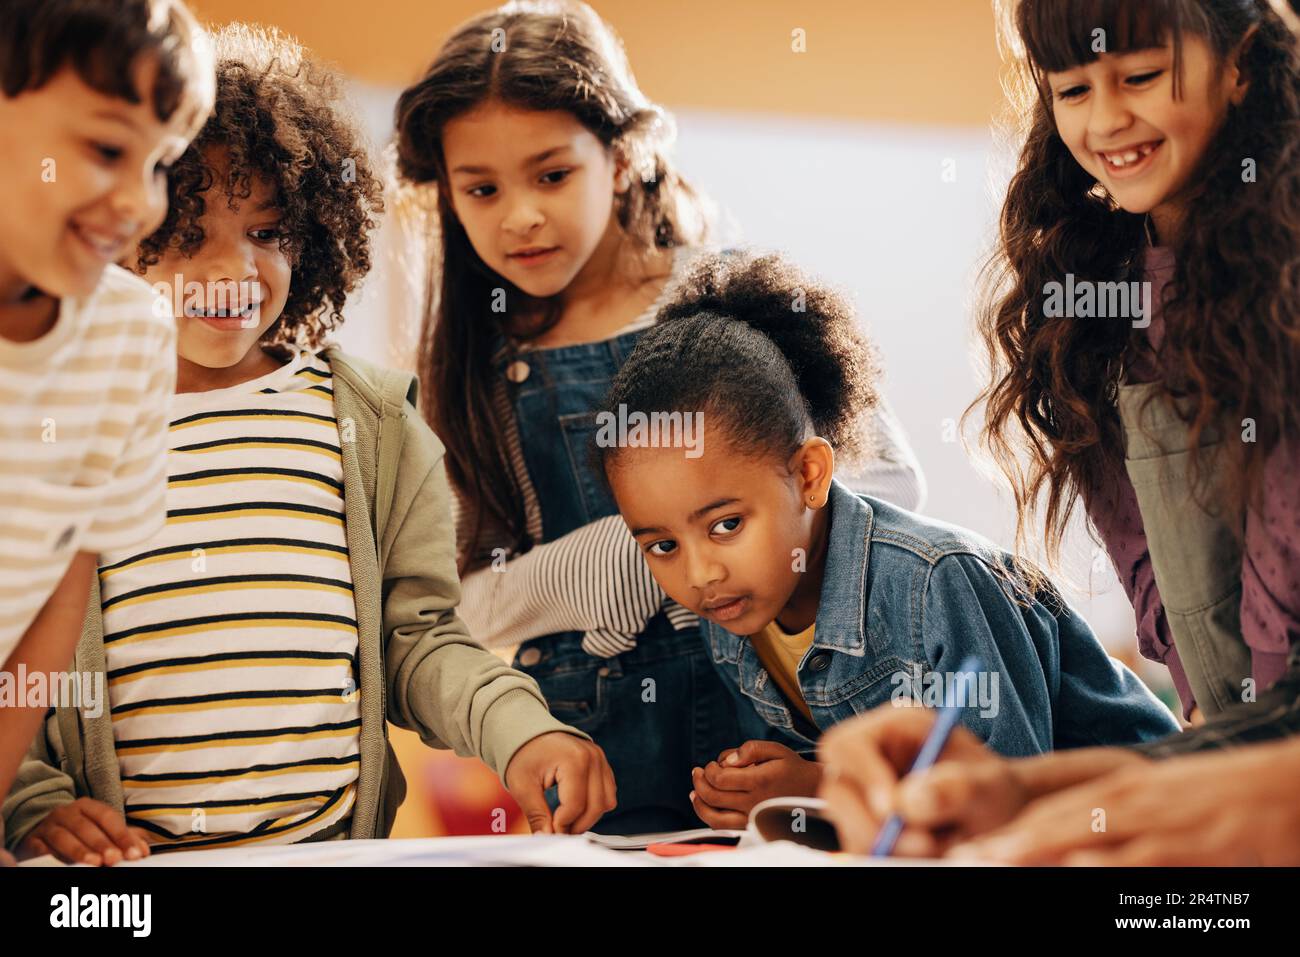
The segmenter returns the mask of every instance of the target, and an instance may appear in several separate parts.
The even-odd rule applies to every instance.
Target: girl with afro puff
[[[693,773],[692,807],[710,827],[742,828],[755,805],[772,797],[817,795],[825,768],[811,753],[826,730],[878,706],[939,705],[952,690],[968,734],[1003,755],[1031,755],[1055,749],[1147,741],[1177,731],[1175,719],[1131,671],[1109,658],[1087,624],[1047,582],[1024,574],[1023,564],[974,533],[905,510],[874,496],[855,493],[837,477],[837,460],[859,442],[852,426],[877,400],[874,352],[857,330],[852,307],[840,294],[776,256],[702,256],[621,367],[597,413],[597,422],[667,415],[695,416],[705,438],[696,450],[647,441],[596,441],[592,447],[622,515],[661,587],[672,599],[699,615],[710,656],[747,720],[746,736]],[[975,674],[963,664],[972,655],[983,663]]]
[[[236,24],[216,35],[218,91],[215,113],[171,173],[168,218],[140,247],[134,267],[172,302],[178,332],[177,393],[170,415],[166,527],[144,546],[102,555],[74,669],[106,678],[107,708],[52,710],[5,805],[9,841],[21,857],[50,854],[71,862],[110,864],[160,851],[386,836],[405,792],[386,734],[386,720],[417,731],[426,744],[480,757],[500,774],[537,831],[583,831],[616,803],[613,777],[602,751],[583,734],[553,718],[535,682],[474,643],[455,611],[460,593],[442,445],[411,406],[417,395],[413,376],[375,367],[324,344],[370,262],[370,237],[382,194],[357,131],[336,106],[341,94],[336,78],[281,35]],[[559,804],[553,814],[543,793],[558,783]]]

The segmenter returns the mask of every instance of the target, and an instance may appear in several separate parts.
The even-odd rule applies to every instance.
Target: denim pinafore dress
[[[742,744],[736,703],[718,675],[698,626],[676,632],[662,610],[638,637],[636,649],[607,659],[593,657],[581,648],[581,632],[556,633],[521,644],[513,665],[537,680],[554,717],[589,734],[604,751],[616,777],[618,806],[593,828],[603,833],[632,834],[702,826],[690,805],[691,769],[716,759],[722,750]],[[497,371],[508,384],[527,470],[540,503],[544,542],[550,542],[591,522],[618,513],[610,492],[590,465],[588,450],[595,432],[595,411],[643,330],[637,330],[600,342],[520,352],[500,350]]]

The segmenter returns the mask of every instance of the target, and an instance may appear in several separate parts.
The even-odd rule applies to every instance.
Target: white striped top
[[[350,820],[359,765],[360,704],[356,613],[345,531],[342,462],[330,371],[326,359],[304,351],[269,375],[226,389],[175,396],[169,436],[166,527],[146,547],[104,556],[100,572],[110,708],[129,824],[146,829],[163,850],[265,843],[291,843],[341,832]]]
[[[23,344],[0,338],[0,513],[0,666],[5,662],[79,551],[97,552],[130,546],[151,536],[163,525],[166,409],[175,381],[175,327],[169,310],[155,308],[157,298],[146,282],[115,266],[108,267],[95,291],[83,300],[62,300],[54,327],[41,338]]]

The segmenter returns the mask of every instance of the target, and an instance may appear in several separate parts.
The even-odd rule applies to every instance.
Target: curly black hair
[[[143,272],[171,248],[191,256],[205,241],[200,221],[217,174],[204,152],[219,146],[228,164],[223,188],[231,207],[251,195],[253,177],[262,177],[272,184],[281,217],[281,246],[292,262],[292,279],[285,309],[263,338],[272,343],[297,342],[316,348],[341,321],[345,299],[371,267],[370,233],[383,206],[382,188],[356,124],[339,108],[340,82],[336,73],[309,58],[302,46],[274,30],[235,23],[216,32],[217,90],[215,112],[169,174],[169,210],[163,225],[140,245],[136,267]]]
[[[874,349],[858,328],[851,303],[828,285],[811,277],[777,254],[755,255],[732,252],[704,255],[695,262],[616,375],[601,409],[616,415],[619,407],[646,412],[704,411],[709,419],[723,422],[728,441],[737,449],[788,456],[813,432],[826,440],[849,461],[865,452],[862,422],[878,401],[879,367]],[[599,466],[610,465],[618,450],[601,448],[595,452]]]

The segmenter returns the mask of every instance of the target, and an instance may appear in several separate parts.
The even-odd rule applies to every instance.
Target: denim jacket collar
[[[826,558],[816,623],[814,646],[860,656],[865,652],[867,641],[865,630],[867,595],[866,579],[868,573],[874,514],[869,503],[833,478],[828,499],[830,518]]]
[[[830,515],[826,558],[813,643],[805,660],[810,661],[821,651],[838,652],[859,658],[867,653],[869,643],[865,625],[868,596],[866,586],[874,517],[869,503],[833,479],[828,500]],[[714,661],[729,671],[734,667],[737,685],[767,723],[806,741],[815,740],[796,730],[794,715],[761,663],[747,637],[734,634],[705,619],[702,624]],[[823,685],[828,698],[835,697],[835,675],[822,670],[818,683]],[[820,703],[814,693],[807,701],[815,716]]]

